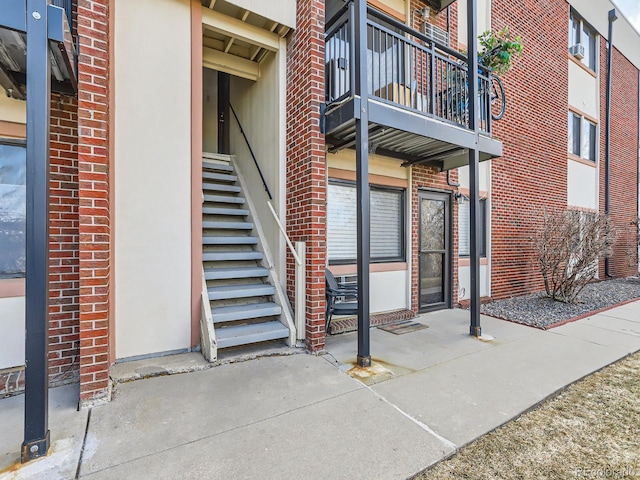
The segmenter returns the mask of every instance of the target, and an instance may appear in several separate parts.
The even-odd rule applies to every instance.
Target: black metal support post
[[[608,12],[608,51],[606,87],[606,104],[605,127],[605,214],[609,215],[610,209],[610,154],[611,150],[610,145],[611,102],[612,65],[613,41],[613,23],[617,19],[616,10],[613,9]],[[611,277],[609,258],[605,256],[605,277]]]
[[[478,140],[479,136],[478,119],[478,68],[477,45],[477,5],[476,0],[467,0],[467,27],[468,61],[469,127],[475,134],[475,147],[469,150],[470,227],[470,334],[477,337],[481,336],[480,313],[480,249],[478,228],[480,224],[479,181],[479,161]]]
[[[367,9],[366,0],[355,0],[355,36],[357,40],[356,45],[356,73],[355,94],[360,97],[360,108],[359,115],[356,119],[356,172],[357,194],[357,267],[358,289],[358,345],[357,362],[359,366],[366,367],[371,365],[370,346],[370,307],[369,303],[370,289],[369,279],[370,249],[370,200],[368,172],[368,157],[369,149],[368,126],[367,54]]]
[[[49,290],[48,276],[49,268],[48,244],[49,236],[49,123],[50,101],[50,65],[48,45],[47,12],[48,0],[26,0],[27,52],[27,146],[26,169],[26,302],[25,393],[24,439],[20,457],[23,463],[47,454],[50,442],[48,426],[48,332]]]
[[[228,73],[218,72],[218,153],[225,154],[230,154],[230,107],[230,76]]]

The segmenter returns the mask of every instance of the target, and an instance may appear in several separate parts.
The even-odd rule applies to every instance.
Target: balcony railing
[[[469,128],[468,107],[469,103],[468,92],[467,57],[459,52],[435,42],[423,34],[369,7],[367,25],[367,51],[366,62],[368,94],[370,98],[465,128]],[[326,88],[326,102],[329,107],[354,95],[355,75],[355,47],[354,10],[353,3],[349,2],[344,9],[331,19],[327,26],[325,37],[326,47],[325,82]],[[479,106],[478,125],[481,132],[491,134],[491,123],[489,70],[481,66],[478,75]]]

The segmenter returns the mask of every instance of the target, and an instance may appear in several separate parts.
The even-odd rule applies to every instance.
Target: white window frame
[[[568,118],[568,152],[583,159],[597,163],[599,152],[599,127],[598,123],[594,122],[580,113],[569,109]],[[573,133],[574,122],[574,118],[579,119],[580,138],[578,144],[578,152],[576,153],[574,149],[574,137]],[[593,152],[593,158],[590,158],[592,151],[591,146],[594,145]],[[594,127],[593,132],[593,138],[591,138],[592,126]]]
[[[569,21],[569,48],[577,44],[582,44],[585,49],[585,56],[579,61],[592,71],[596,73],[598,69],[599,51],[599,36],[597,31],[589,24],[575,11],[571,9]],[[589,41],[584,41],[584,34],[586,30],[592,39],[593,37],[593,44]],[[574,22],[576,22],[578,27],[577,38],[574,32]],[[593,59],[593,66],[590,64]]]

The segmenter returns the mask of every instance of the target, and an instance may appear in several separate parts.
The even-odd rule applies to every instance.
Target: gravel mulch
[[[481,306],[481,313],[487,315],[539,328],[546,329],[571,319],[577,317],[631,300],[640,298],[640,277],[630,277],[625,279],[616,279],[597,282],[587,285],[581,293],[577,304],[567,304],[549,299],[544,293],[535,294],[494,301]]]

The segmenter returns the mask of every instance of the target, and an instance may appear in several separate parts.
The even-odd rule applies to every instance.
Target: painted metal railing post
[[[479,99],[477,94],[478,88],[477,28],[477,0],[467,0],[467,20],[468,57],[467,78],[469,99],[468,104],[469,129],[475,133],[475,147],[469,150],[469,176],[470,200],[470,334],[477,337],[481,336],[480,313],[480,260],[479,255],[480,251],[478,227],[480,223],[479,182],[479,159],[478,142],[479,138],[478,117],[478,107]]]
[[[49,55],[47,0],[26,0],[27,59],[27,144],[26,167],[26,291],[25,324],[26,335],[25,348],[25,394],[24,439],[20,458],[23,463],[46,455],[50,442],[48,426],[48,330],[49,308],[49,122],[50,106],[50,81],[51,69]]]
[[[296,262],[295,271],[295,310],[296,340],[301,341],[305,340],[306,330],[306,246],[306,242],[295,242],[295,249],[298,256],[299,262]]]

